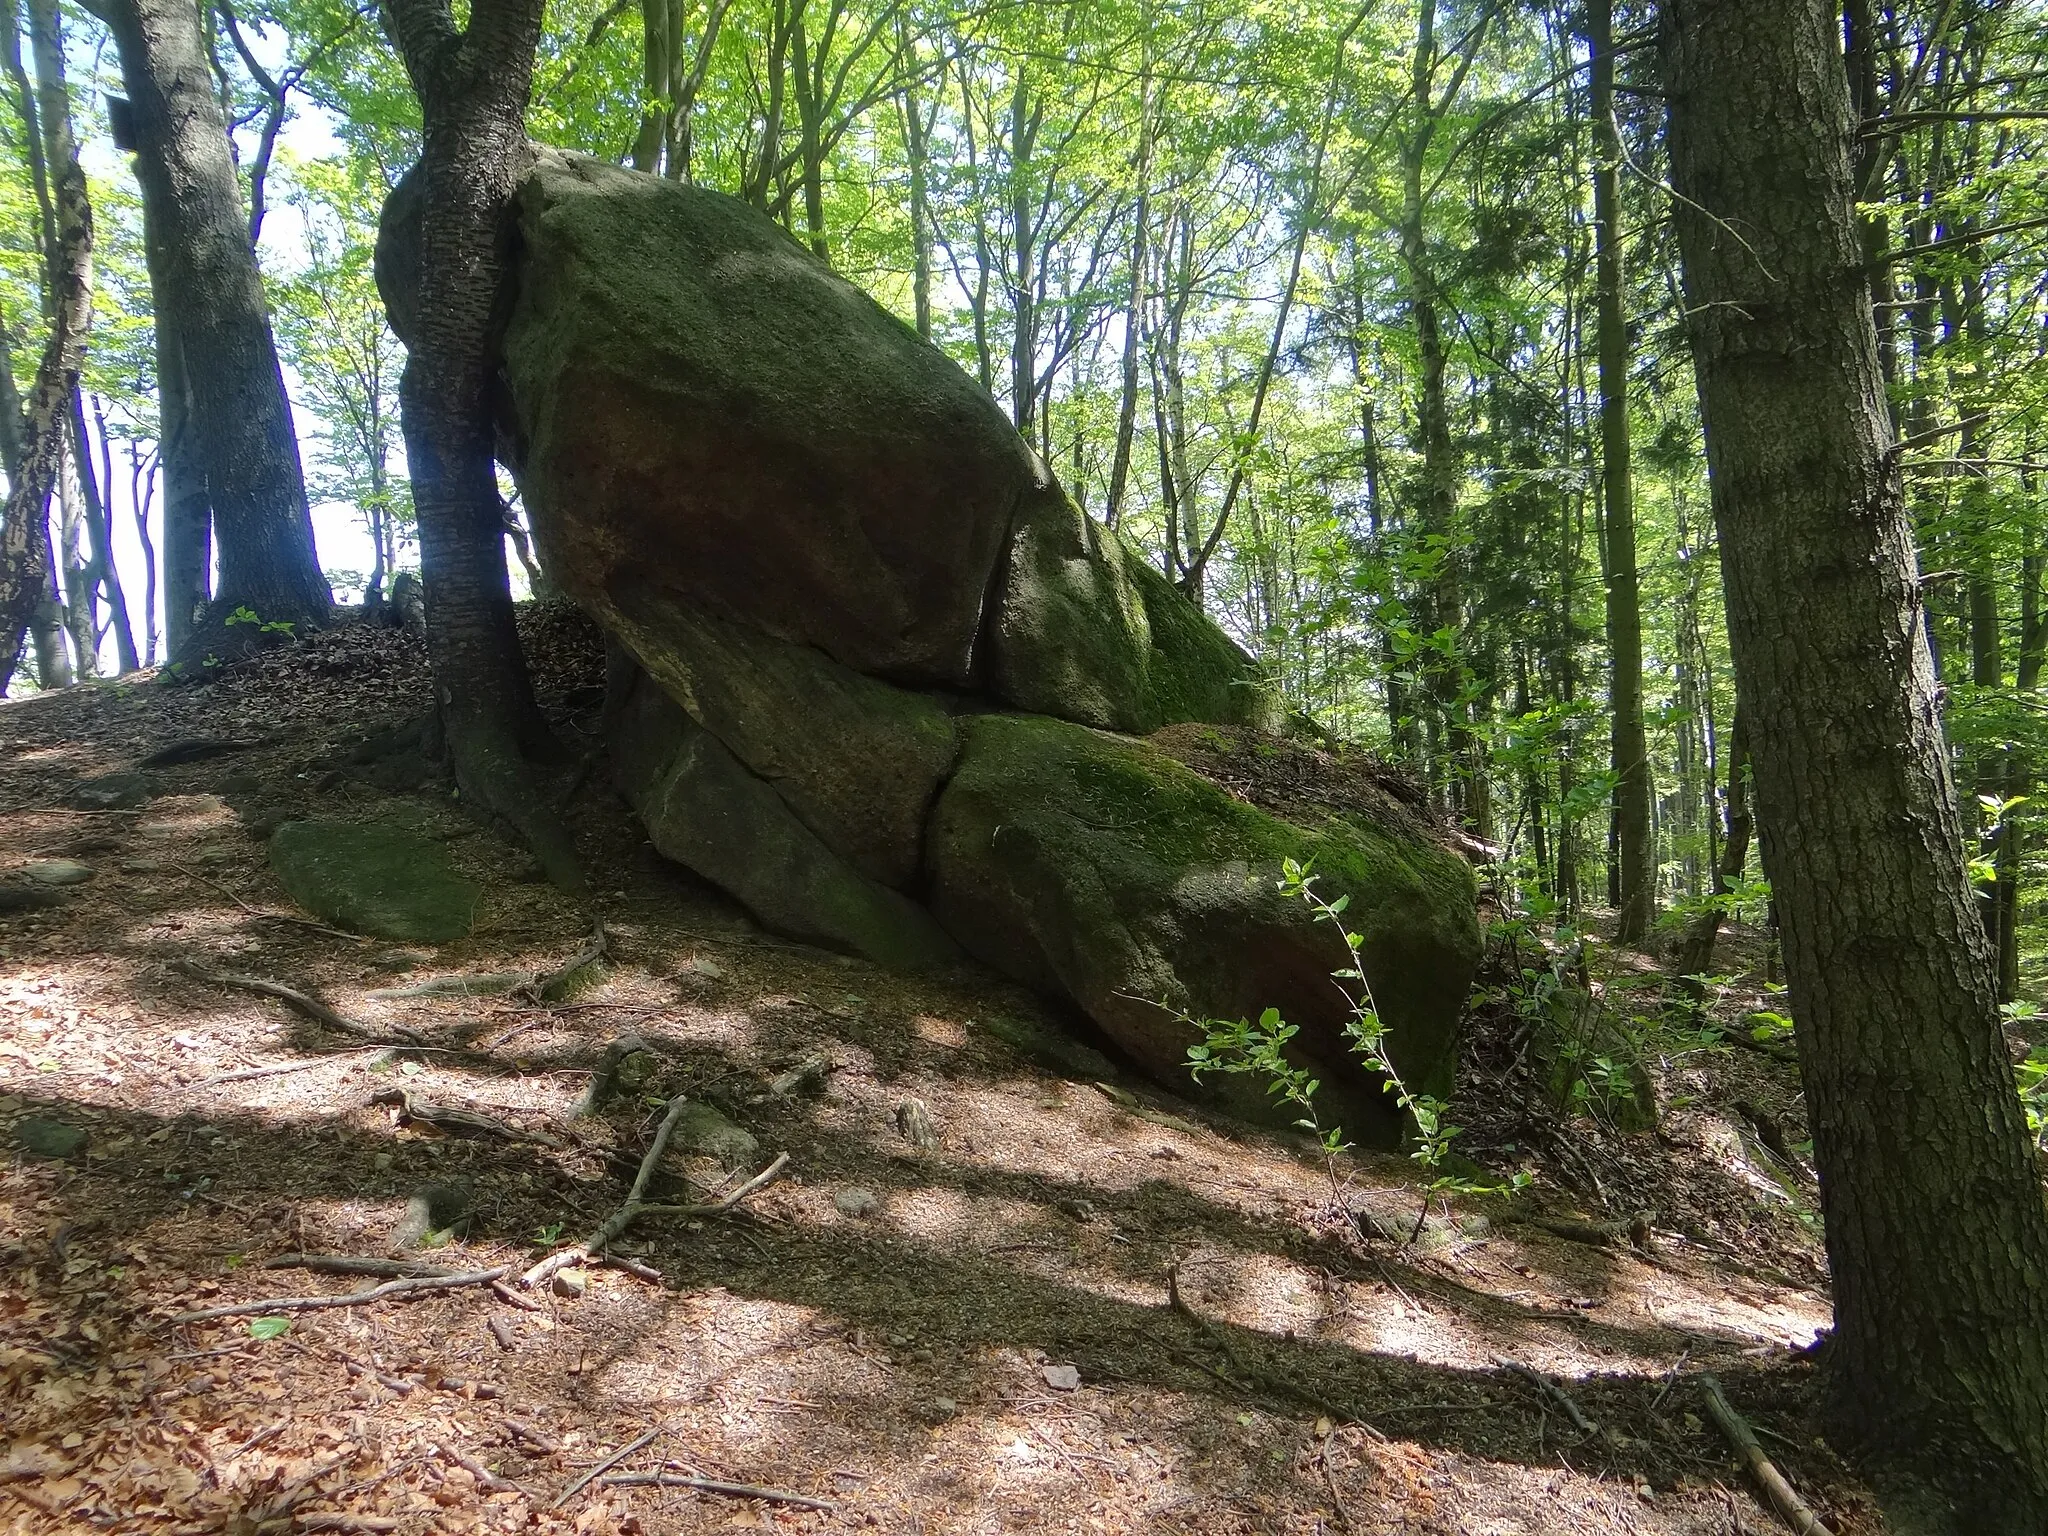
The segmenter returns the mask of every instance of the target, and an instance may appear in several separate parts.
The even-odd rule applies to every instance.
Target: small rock
[[[20,1121],[16,1128],[17,1141],[32,1156],[55,1160],[68,1159],[81,1151],[87,1143],[88,1133],[85,1129],[39,1117],[29,1117]]]
[[[389,1172],[394,1164],[393,1154],[387,1152],[377,1154],[374,1161],[374,1165],[379,1172]]]
[[[759,1142],[755,1137],[709,1104],[693,1101],[680,1111],[670,1145],[684,1152],[713,1158],[724,1168],[732,1170],[751,1165],[759,1154]],[[649,1053],[637,1052],[624,1058],[620,1065],[623,1070],[626,1062]]]
[[[958,1406],[956,1401],[948,1397],[937,1397],[932,1402],[932,1407],[934,1414],[943,1419],[950,1419],[958,1414]]]
[[[149,775],[137,771],[105,775],[80,784],[70,794],[69,803],[73,808],[91,810],[121,810],[137,808],[157,794],[156,781]]]
[[[1046,1364],[1041,1373],[1048,1387],[1060,1391],[1076,1391],[1080,1384],[1080,1377],[1077,1368],[1070,1364]]]
[[[1058,1199],[1055,1203],[1055,1208],[1064,1214],[1078,1221],[1086,1221],[1094,1215],[1094,1207],[1088,1200],[1078,1197],[1069,1196]]]
[[[552,1280],[552,1290],[559,1296],[572,1299],[583,1297],[588,1287],[588,1274],[582,1268],[570,1267],[556,1272]]]
[[[880,1202],[872,1191],[859,1187],[848,1187],[840,1190],[834,1195],[834,1205],[841,1214],[853,1219],[864,1219],[873,1215],[880,1209]]]
[[[692,960],[688,968],[692,972],[710,979],[722,979],[726,974],[725,969],[709,958],[697,957]]]
[[[417,950],[394,949],[380,952],[371,958],[370,965],[373,969],[390,973],[402,973],[431,963],[431,956]]]
[[[123,860],[119,866],[120,872],[132,874],[148,874],[161,872],[164,866],[161,860],[147,857],[139,857]]]
[[[76,860],[59,858],[32,861],[24,866],[22,873],[24,878],[35,884],[54,887],[77,885],[89,880],[94,872],[90,866]]]

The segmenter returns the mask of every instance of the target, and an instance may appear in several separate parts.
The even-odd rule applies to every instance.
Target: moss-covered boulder
[[[502,352],[511,413],[509,446],[550,578],[596,615],[615,580],[650,574],[695,608],[739,618],[773,637],[814,647],[854,670],[916,684],[966,685],[984,609],[1016,505],[1046,473],[998,407],[956,364],[750,206],[719,193],[545,149],[517,193],[518,271]]]
[[[1001,971],[1077,1002],[1119,1046],[1157,1080],[1192,1090],[1184,1061],[1196,1034],[1176,1016],[1236,1019],[1274,1007],[1299,1028],[1296,1051],[1323,1079],[1322,1116],[1365,1143],[1393,1144],[1403,1127],[1377,1076],[1358,1060],[1344,1034],[1348,1003],[1330,974],[1345,963],[1343,941],[1302,903],[1277,890],[1283,860],[1312,860],[1324,895],[1350,897],[1344,921],[1364,939],[1361,954],[1393,1060],[1412,1090],[1443,1094],[1451,1084],[1461,1014],[1480,950],[1471,873],[1462,860],[1409,828],[1334,816],[1314,828],[1285,822],[1236,799],[1146,744],[1043,718],[988,714],[966,723],[962,762],[940,798],[927,844],[934,911],[961,946]],[[1212,1076],[1203,1089],[1242,1114],[1272,1115],[1261,1084]]]
[[[456,871],[442,842],[390,824],[308,820],[283,823],[271,836],[268,849],[271,865],[295,902],[321,920],[351,931],[403,942],[442,943],[462,937],[471,930],[481,889]]]
[[[754,774],[711,732],[702,727],[658,685],[633,668],[614,669],[607,738],[617,785],[638,813],[656,849],[728,891],[771,930],[818,945],[857,953],[895,970],[922,970],[958,959],[958,951],[923,908],[854,868],[811,831],[770,784]]]
[[[1252,661],[1215,624],[1114,532],[1090,520],[1056,485],[1025,500],[1013,529],[988,644],[990,691],[1006,705],[1110,730],[1145,735],[1167,724],[1192,721],[1278,731],[1285,723],[1279,697],[1263,684]]]
[[[900,890],[914,884],[920,870],[925,819],[941,783],[957,756],[957,726],[948,708],[934,697],[860,675],[809,647],[774,640],[751,628],[710,616],[649,585],[629,581],[616,587],[601,609],[608,626],[654,680],[757,777],[772,785],[807,828],[864,876]]]

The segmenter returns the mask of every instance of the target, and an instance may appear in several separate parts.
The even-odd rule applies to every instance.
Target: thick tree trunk
[[[409,353],[400,388],[402,421],[419,529],[429,644],[445,737],[459,786],[476,805],[509,821],[556,884],[580,897],[586,888],[567,828],[540,797],[525,758],[558,750],[534,702],[513,619],[489,400],[506,273],[505,214],[529,154],[523,130],[542,0],[475,0],[468,29],[459,33],[437,0],[391,0],[386,19],[422,104],[423,157],[386,207],[377,260],[379,284]]]
[[[1642,636],[1633,493],[1631,431],[1618,180],[1621,150],[1614,110],[1614,63],[1610,0],[1590,0],[1586,10],[1595,152],[1593,171],[1602,480],[1607,534],[1606,625],[1610,656],[1611,766],[1615,779],[1618,885],[1617,943],[1637,946],[1647,939],[1656,912],[1656,857],[1651,828],[1652,782],[1644,720]]]
[[[1880,1478],[1897,1478],[1903,1528],[2035,1536],[2048,1526],[2048,1213],[2000,1028],[1991,952],[1967,887],[1961,827],[1947,768],[1907,515],[1883,388],[1853,196],[1851,119],[1837,13],[1825,0],[1666,0],[1663,23],[1676,218],[1722,556],[1731,644],[1751,752],[1764,850],[1781,922],[1835,1291],[1836,1325],[1827,1350],[1833,1429]]]
[[[136,168],[159,249],[152,272],[157,314],[174,325],[183,358],[194,443],[203,466],[220,559],[220,583],[205,624],[172,644],[174,660],[227,644],[234,634],[219,622],[239,606],[269,621],[323,623],[332,601],[317,564],[300,460],[261,284],[196,8],[179,0],[108,0],[104,11],[120,53],[138,140]],[[181,594],[173,588],[166,596],[174,615]]]

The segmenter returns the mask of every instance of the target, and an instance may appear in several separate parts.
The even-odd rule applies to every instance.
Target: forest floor
[[[613,946],[601,972],[561,1005],[506,988],[575,954],[585,928],[519,852],[401,773],[348,766],[350,744],[428,704],[424,657],[405,635],[354,625],[233,666],[202,687],[136,678],[0,705],[0,883],[28,859],[75,858],[93,872],[54,908],[0,916],[0,1518],[12,1532],[841,1530],[1335,1533],[1764,1532],[1777,1528],[1704,1413],[1698,1375],[1713,1371],[1786,1473],[1841,1533],[1882,1530],[1868,1497],[1814,1436],[1812,1346],[1829,1314],[1794,1068],[1699,1030],[1768,1005],[1760,982],[1731,981],[1702,1017],[1670,1022],[1653,965],[1595,945],[1588,979],[1650,1073],[1657,1128],[1624,1135],[1599,1100],[1560,1115],[1533,1081],[1524,1028],[1571,955],[1501,969],[1475,1017],[1454,1115],[1480,1164],[1535,1174],[1528,1193],[1443,1203],[1408,1242],[1424,1198],[1412,1163],[1389,1155],[1323,1160],[1304,1144],[1222,1121],[1126,1076],[1104,1089],[1031,1063],[1002,1038],[1065,1024],[1034,998],[980,971],[914,980],[764,936],[727,902],[655,856],[598,772],[573,803]],[[470,938],[412,954],[307,924],[269,871],[262,834],[289,816],[398,821],[439,835],[485,891]],[[739,1168],[671,1161],[664,1198],[709,1200],[784,1153],[780,1175],[721,1216],[644,1219],[581,1282],[519,1289],[520,1270],[618,1208],[671,1094],[715,1104],[759,1141]],[[388,1258],[409,1197],[431,1182],[460,1185],[474,1214],[446,1243],[405,1257],[462,1272],[510,1265],[507,1286],[474,1284],[355,1306],[173,1322],[184,1311],[381,1283],[266,1264],[292,1253]],[[65,809],[73,787],[191,737],[255,744],[157,773],[159,796],[126,813]],[[585,736],[599,660],[587,636],[529,614],[549,707]],[[433,1048],[371,1049],[267,1000],[174,970],[189,961],[314,991],[373,1036],[408,1030]],[[598,1116],[573,1114],[609,1042],[631,1031],[653,1043],[656,1075]],[[1643,1244],[1571,1240],[1569,1219],[1641,1215]],[[30,1120],[87,1133],[69,1158],[29,1157],[19,1138]],[[604,1480],[657,1473],[757,1486],[801,1501]],[[449,1134],[420,1101],[471,1110],[515,1134]],[[926,1105],[939,1145],[920,1151],[899,1129],[906,1099]]]

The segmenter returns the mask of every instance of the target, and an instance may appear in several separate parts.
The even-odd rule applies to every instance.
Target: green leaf
[[[292,1325],[290,1318],[279,1316],[266,1316],[253,1319],[248,1323],[248,1331],[251,1337],[257,1340],[269,1340],[277,1338],[289,1331]]]

